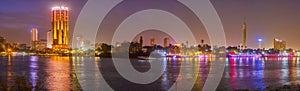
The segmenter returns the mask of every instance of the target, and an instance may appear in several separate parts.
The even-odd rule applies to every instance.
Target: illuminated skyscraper
[[[247,45],[246,44],[246,33],[247,35],[246,31],[247,33],[246,29],[247,31],[247,26],[245,20],[242,26],[242,35],[243,39],[242,42],[241,49],[246,49]]]
[[[31,31],[31,41],[38,41],[38,32],[37,28],[32,28]]]
[[[168,38],[164,38],[164,47],[168,47],[170,44],[170,39]]]
[[[31,31],[31,46],[33,50],[34,48],[35,44],[34,46],[35,43],[34,42],[38,41],[38,32],[37,28],[32,28]]]
[[[52,48],[55,49],[64,49],[68,48],[68,39],[69,23],[69,11],[68,7],[60,6],[56,7],[53,7],[52,10],[51,17],[52,15],[51,19],[52,25],[52,29],[51,31],[53,40],[52,41]]]
[[[52,39],[53,41],[52,36],[51,30],[47,32],[47,48],[52,48]]]
[[[277,38],[275,38],[274,41],[274,50],[282,50],[286,49],[286,41],[281,40]]]

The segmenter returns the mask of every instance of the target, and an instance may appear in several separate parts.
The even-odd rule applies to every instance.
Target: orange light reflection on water
[[[69,57],[51,57],[48,64],[47,65],[48,69],[47,67],[46,73],[50,76],[47,76],[46,81],[46,88],[48,88],[50,90],[56,90],[65,91],[69,91],[71,88],[70,84],[71,84],[70,70],[70,66],[71,66],[69,62],[70,62]]]
[[[12,79],[12,74],[13,76],[11,68],[12,65],[11,62],[11,56],[8,56],[8,60],[7,69],[7,86],[10,87],[11,87],[13,82]]]

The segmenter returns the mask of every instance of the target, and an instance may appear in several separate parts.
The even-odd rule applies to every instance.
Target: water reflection
[[[59,90],[63,91],[76,90],[80,90],[81,88],[77,79],[78,74],[75,74],[75,66],[83,66],[87,64],[84,60],[91,60],[92,63],[98,66],[103,76],[109,85],[116,90],[168,90],[172,85],[176,85],[176,88],[181,88],[182,83],[174,84],[175,80],[180,80],[183,76],[188,78],[197,75],[196,81],[192,90],[201,90],[207,78],[211,65],[211,61],[217,60],[214,58],[164,58],[161,60],[164,71],[160,78],[151,84],[141,85],[132,83],[120,76],[115,69],[113,64],[110,59],[94,57],[40,57],[36,56],[12,57],[8,56],[6,57],[0,57],[0,68],[1,66],[0,74],[1,78],[9,87],[13,86],[14,80],[17,76],[25,76],[35,87],[39,79],[42,80],[43,90]],[[268,86],[279,86],[287,84],[291,84],[295,85],[299,83],[300,72],[299,57],[233,57],[229,58],[226,58],[226,66],[222,80],[217,90],[226,90],[249,89],[262,89]],[[146,60],[132,59],[131,62],[135,69],[139,71],[145,72],[150,68],[149,62],[158,61],[156,60]],[[92,71],[98,71],[97,68],[90,70],[86,69],[79,75],[95,77],[99,77],[99,75],[88,73]],[[184,75],[180,75],[181,65],[186,64],[190,66],[185,66],[187,71]],[[103,83],[91,81],[91,85],[98,86]],[[192,67],[200,67],[199,72],[191,73],[195,68]]]
[[[10,87],[12,86],[13,81],[12,80],[12,76],[13,76],[11,67],[12,65],[11,60],[11,56],[8,56],[7,59],[7,86]]]
[[[38,77],[37,75],[38,71],[38,63],[37,65],[38,57],[36,56],[31,56],[30,59],[30,66],[29,64],[30,70],[30,82],[33,84],[31,85],[35,87],[36,85],[36,84]]]
[[[226,60],[227,64],[225,70],[224,76],[221,83],[220,82],[219,90],[222,89],[232,90],[243,89],[259,89],[261,90],[268,86],[279,86],[287,84],[291,84],[295,85],[298,84],[299,80],[299,69],[299,65],[296,65],[300,62],[298,57],[261,57],[232,57],[227,59]]]
[[[66,91],[71,89],[70,85],[71,83],[71,79],[70,75],[71,71],[69,60],[69,57],[51,57],[50,60],[46,60],[48,61],[46,65],[46,72],[48,76],[47,75],[45,82],[46,80],[46,88],[48,88],[48,90],[57,90]]]

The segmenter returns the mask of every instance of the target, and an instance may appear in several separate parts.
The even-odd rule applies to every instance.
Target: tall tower
[[[143,38],[144,37],[140,36],[140,40],[139,40],[141,48],[143,45]]]
[[[241,49],[246,49],[246,45],[247,47],[246,42],[246,33],[247,35],[246,31],[247,33],[246,29],[247,31],[247,26],[245,20],[244,21],[244,22],[242,26],[242,37],[243,37]]]
[[[262,41],[264,40],[261,39],[256,40],[258,41],[258,49],[262,49]]]
[[[68,7],[62,6],[56,6],[58,7],[54,7],[53,6],[51,15],[52,31],[51,29],[52,37],[52,48],[55,49],[64,49],[68,48],[68,39],[69,23],[69,11]]]
[[[31,31],[31,45],[32,49],[35,49],[35,42],[38,41],[38,32],[37,28],[32,28]]]
[[[38,32],[37,28],[32,28],[31,31],[31,40],[32,42],[37,41],[38,41]]]

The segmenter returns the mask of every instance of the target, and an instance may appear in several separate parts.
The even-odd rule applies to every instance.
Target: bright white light
[[[62,6],[56,6],[51,8],[53,9],[51,10],[68,10],[68,7]]]
[[[262,42],[263,40],[262,39],[258,39],[258,42]]]

